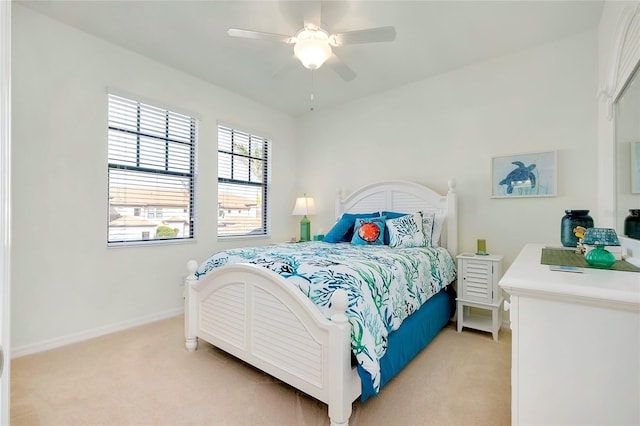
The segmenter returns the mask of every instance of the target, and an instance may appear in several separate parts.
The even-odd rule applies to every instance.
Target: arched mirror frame
[[[610,220],[610,226],[615,227],[619,234],[622,235],[622,230],[618,218],[621,213],[618,210],[618,185],[616,149],[615,103],[620,98],[640,63],[640,2],[632,6],[626,7],[622,12],[616,27],[613,48],[613,54],[609,69],[607,81],[599,94],[605,105],[606,118],[610,123],[606,137],[607,141],[606,146],[610,160],[610,187],[604,190],[612,195],[608,197],[601,197],[601,201],[610,206],[610,211],[605,205],[605,209],[612,212]],[[622,241],[624,245],[630,241]],[[633,257],[637,257],[634,249]],[[622,240],[631,240],[627,239],[621,237]]]

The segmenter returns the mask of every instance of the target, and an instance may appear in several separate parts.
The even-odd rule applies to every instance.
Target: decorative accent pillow
[[[382,216],[386,216],[388,221],[388,219],[394,219],[403,216],[407,215],[407,213],[403,213],[388,211],[383,211],[379,214]],[[386,227],[384,233],[384,243],[385,245],[389,245],[390,241],[389,231],[388,227]]]
[[[406,248],[415,247],[421,247],[429,245],[423,230],[423,220],[421,212],[417,212],[412,214],[399,217],[394,219],[390,219],[386,221],[386,224],[389,229],[390,241],[390,247]]]
[[[446,216],[444,212],[440,209],[429,209],[422,212],[424,213],[431,213],[435,216],[433,225],[433,229],[431,235],[430,245],[433,247],[438,247],[443,226]]]
[[[324,242],[333,243],[344,242],[348,242],[352,240],[355,221],[358,218],[363,218],[380,217],[378,212],[373,213],[358,213],[354,214],[350,213],[344,213],[339,220],[325,236],[323,239]]]
[[[426,212],[422,211],[422,220],[423,232],[425,236],[428,245],[434,247],[438,247],[433,245],[433,231],[435,226],[436,220],[435,218],[436,216],[434,212]]]
[[[355,219],[354,231],[351,243],[361,245],[384,245],[384,240],[383,242],[386,217],[381,215],[380,217],[368,218],[359,218]]]

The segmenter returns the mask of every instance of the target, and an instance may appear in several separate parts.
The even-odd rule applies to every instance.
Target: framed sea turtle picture
[[[491,198],[545,197],[557,196],[557,151],[548,151],[544,152],[492,157],[491,166]]]

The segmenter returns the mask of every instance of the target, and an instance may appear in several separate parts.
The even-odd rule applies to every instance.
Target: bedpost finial
[[[342,289],[338,289],[333,293],[332,298],[332,304],[335,309],[341,311],[346,311],[348,304],[348,296],[346,291]]]
[[[331,301],[333,313],[331,317],[333,321],[340,322],[347,322],[348,320],[345,313],[348,307],[349,301],[347,293],[344,289],[336,289],[331,297]]]
[[[448,187],[449,192],[455,192],[456,183],[455,179],[452,178],[448,180]]]
[[[194,275],[198,267],[198,263],[194,260],[191,260],[187,262],[187,269],[189,273],[189,275]]]

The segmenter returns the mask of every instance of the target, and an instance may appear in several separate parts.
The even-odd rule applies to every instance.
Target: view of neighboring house
[[[261,205],[255,198],[251,199],[244,196],[228,193],[220,193],[218,199],[218,235],[220,236],[241,234],[253,230],[261,231]]]
[[[111,191],[109,218],[109,241],[116,241],[147,240],[161,238],[181,238],[189,234],[189,209],[190,203],[188,191],[180,190],[161,190],[162,194],[158,194],[159,190],[155,189],[151,190],[141,188],[121,187]],[[260,229],[261,225],[261,206],[255,199],[228,193],[220,193],[218,201],[218,236],[238,234],[247,230]],[[163,200],[161,204],[157,204],[159,199]],[[153,204],[148,203],[153,199]]]
[[[182,237],[189,234],[189,207],[191,203],[189,197],[189,192],[185,190],[164,190],[127,187],[117,187],[111,189],[109,219],[109,241],[150,240],[148,239]],[[149,204],[149,200],[153,200],[153,204]],[[162,200],[160,205],[157,200]]]

